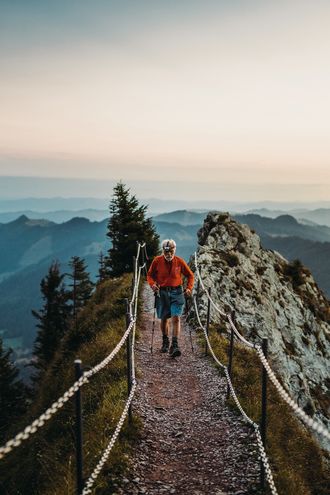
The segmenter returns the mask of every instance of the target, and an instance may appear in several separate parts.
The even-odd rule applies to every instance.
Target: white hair
[[[165,247],[172,248],[176,248],[176,242],[172,239],[166,239],[162,241],[162,249],[164,250]]]

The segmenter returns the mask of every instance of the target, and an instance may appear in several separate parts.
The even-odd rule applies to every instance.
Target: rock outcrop
[[[199,231],[198,263],[206,288],[212,288],[212,298],[220,308],[226,312],[234,310],[237,324],[243,335],[253,342],[261,342],[262,338],[267,337],[269,344],[269,356],[274,370],[292,397],[309,415],[329,428],[330,424],[329,414],[330,356],[330,307],[329,302],[319,289],[309,271],[298,262],[288,263],[279,253],[261,248],[259,237],[246,225],[242,225],[234,221],[227,213],[212,212],[207,215],[203,226]],[[206,314],[207,302],[206,295],[201,295],[200,300],[201,315]],[[223,326],[224,322],[220,314],[212,310],[212,320]],[[330,450],[330,444],[323,438],[316,438],[324,449]]]

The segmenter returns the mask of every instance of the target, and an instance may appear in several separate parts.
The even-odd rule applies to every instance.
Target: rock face
[[[309,271],[298,262],[289,264],[280,254],[261,248],[259,237],[246,225],[237,224],[227,213],[211,212],[207,216],[202,227],[198,233],[199,245],[197,256],[200,270],[206,288],[212,288],[212,299],[226,314],[234,309],[237,326],[249,341],[261,343],[261,338],[268,337],[269,354],[272,367],[294,400],[311,416],[330,428],[329,410],[330,400],[329,394],[330,376],[330,305],[317,286]],[[205,295],[200,295],[200,315],[206,315],[207,300]],[[212,321],[224,326],[224,321],[220,314],[212,309]],[[316,438],[324,449],[330,450],[330,443],[322,437]]]

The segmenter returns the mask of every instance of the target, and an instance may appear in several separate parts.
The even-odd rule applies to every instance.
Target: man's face
[[[176,248],[172,247],[165,247],[163,250],[163,252],[164,256],[167,261],[172,261],[174,257]]]

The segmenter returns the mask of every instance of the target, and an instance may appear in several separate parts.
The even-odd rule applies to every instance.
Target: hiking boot
[[[171,358],[179,357],[181,354],[181,352],[178,346],[178,343],[176,339],[173,339],[172,342],[169,352]]]
[[[163,335],[163,341],[162,345],[161,350],[160,352],[164,353],[168,352],[169,348],[169,339],[167,335]]]

